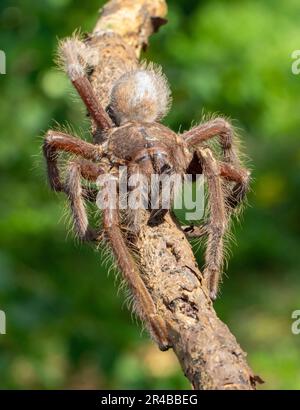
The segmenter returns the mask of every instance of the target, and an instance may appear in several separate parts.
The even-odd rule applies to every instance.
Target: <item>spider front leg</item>
[[[162,222],[163,218],[170,209],[173,190],[173,184],[172,177],[174,171],[168,159],[168,155],[165,151],[158,147],[139,151],[129,167],[129,180],[130,184],[129,188],[130,192],[129,199],[131,203],[127,216],[131,227],[131,231],[137,233],[139,230],[139,222],[144,209],[150,209],[150,215],[147,223],[151,226],[157,225]],[[170,189],[168,197],[162,193],[164,187]]]
[[[151,210],[148,225],[153,226],[157,225],[163,221],[165,215],[170,211],[172,204],[174,192],[174,186],[175,182],[173,178],[175,171],[168,153],[160,147],[156,147],[151,150],[149,150],[154,174],[153,175],[154,179],[151,185]]]
[[[135,262],[127,247],[127,245],[122,233],[120,226],[119,209],[114,209],[110,206],[106,206],[103,210],[103,226],[121,271],[130,288],[133,293],[136,305],[137,311],[148,327],[150,333],[157,342],[161,350],[166,350],[170,347],[166,325],[163,319],[158,313],[154,303],[140,275]],[[115,178],[113,175],[111,178]]]
[[[228,224],[228,217],[226,209],[224,194],[222,188],[222,184],[218,162],[214,157],[210,149],[205,148],[203,149],[198,149],[197,152],[198,157],[202,164],[204,175],[206,176],[208,187],[210,218],[209,224],[207,228],[208,234],[207,246],[205,256],[205,260],[206,264],[204,272],[204,276],[207,282],[209,288],[211,299],[215,300],[217,296],[219,280],[223,262],[223,240]]]
[[[234,129],[230,123],[223,118],[219,117],[205,123],[201,124],[182,134],[182,137],[185,141],[189,147],[198,146],[202,143],[218,135],[223,154],[224,160],[225,162],[234,163],[239,163],[238,153],[235,146],[234,137]]]
[[[128,198],[125,199],[128,200],[128,205],[126,213],[127,225],[129,229],[129,233],[135,237],[138,235],[143,219],[143,214],[148,207],[149,197],[149,190],[148,177],[143,173],[143,169],[139,164],[135,163],[131,163],[128,167]]]
[[[159,178],[159,180],[156,187],[153,183],[152,190],[152,197],[154,197],[154,206],[151,210],[150,215],[148,222],[148,226],[155,226],[162,222],[165,216],[171,209],[174,196],[174,183],[171,177],[174,175],[174,171],[171,167],[167,166],[165,170],[159,172],[155,175]],[[168,197],[164,198],[164,194],[163,190],[165,185],[168,189]],[[165,198],[167,201],[167,203],[163,203]],[[162,187],[159,186],[162,185]]]

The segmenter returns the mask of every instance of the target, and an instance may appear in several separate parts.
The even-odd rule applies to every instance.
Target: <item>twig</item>
[[[154,300],[158,311],[167,323],[171,343],[185,374],[195,389],[222,389],[253,390],[260,379],[253,374],[246,361],[246,356],[229,330],[218,318],[214,310],[189,242],[169,214],[163,223],[155,227],[143,226],[136,245],[141,269],[141,275]],[[111,0],[103,8],[94,30],[86,43],[92,52],[93,58],[97,57],[97,62],[90,77],[92,85],[103,106],[107,105],[112,84],[124,72],[137,66],[141,50],[146,48],[149,36],[166,22],[167,7],[165,0]],[[102,138],[96,134],[96,141]]]

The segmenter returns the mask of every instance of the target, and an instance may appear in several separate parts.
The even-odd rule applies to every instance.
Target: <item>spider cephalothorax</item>
[[[95,201],[95,191],[82,184],[83,180],[96,181],[101,174],[108,173],[109,177],[115,180],[121,166],[127,166],[129,176],[136,173],[149,177],[153,174],[168,175],[175,173],[182,175],[187,173],[202,174],[206,177],[208,192],[209,219],[203,226],[185,228],[185,234],[192,237],[207,235],[204,274],[212,299],[216,298],[219,279],[223,263],[223,239],[229,224],[229,218],[244,198],[249,182],[249,172],[241,166],[232,128],[229,122],[222,118],[215,118],[179,135],[159,123],[170,107],[170,93],[167,81],[160,69],[151,65],[127,72],[118,79],[112,87],[109,107],[102,107],[94,92],[86,74],[84,56],[84,44],[76,39],[67,39],[60,45],[61,57],[65,69],[101,133],[103,142],[99,144],[89,143],[65,133],[49,130],[46,136],[44,146],[50,184],[53,189],[67,194],[70,203],[76,231],[81,238],[92,240],[100,236],[89,227],[85,204],[86,200]],[[155,306],[149,293],[142,280],[121,227],[119,209],[103,209],[103,229],[114,253],[121,271],[133,293],[139,313],[162,350],[168,348],[169,343],[163,319],[157,314]],[[61,177],[57,161],[60,150],[74,155],[78,158],[69,160],[66,179]],[[135,235],[139,234],[139,210],[130,210],[130,217],[127,221],[129,230]],[[148,223],[159,223],[168,209],[150,210]],[[210,139],[217,136],[221,150],[221,158],[217,157],[206,143]]]

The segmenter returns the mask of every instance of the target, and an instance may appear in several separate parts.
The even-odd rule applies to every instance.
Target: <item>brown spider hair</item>
[[[88,59],[86,45],[76,37],[62,41],[59,50],[61,63],[85,105],[91,118],[103,137],[102,141],[97,141],[93,132],[93,143],[85,141],[63,132],[49,130],[45,138],[44,149],[50,186],[56,191],[62,191],[67,195],[74,220],[74,227],[82,239],[99,241],[102,234],[91,227],[85,205],[86,201],[95,203],[98,191],[89,187],[88,182],[97,182],[100,175],[105,174],[109,181],[116,182],[123,166],[127,166],[129,178],[139,173],[149,179],[154,174],[166,177],[175,174],[183,176],[188,173],[193,175],[202,174],[206,177],[209,203],[209,211],[208,220],[200,227],[185,227],[184,232],[189,236],[207,236],[204,277],[212,299],[216,298],[218,291],[218,285],[223,265],[224,237],[229,228],[230,218],[244,198],[249,186],[250,172],[242,166],[234,135],[234,129],[228,121],[221,117],[213,118],[179,135],[158,122],[167,112],[170,105],[170,92],[166,78],[158,67],[151,65],[147,66],[143,65],[122,75],[111,86],[109,107],[103,106],[92,86],[87,73]],[[152,226],[159,224],[170,209],[151,207],[143,213],[140,209],[130,209],[128,219],[131,223],[124,234],[122,219],[122,210],[117,206],[102,209],[102,224],[103,232],[113,251],[120,269],[134,296],[140,317],[144,320],[162,350],[169,348],[167,325],[157,310],[154,302],[140,275],[138,263],[132,253],[131,249],[138,237],[141,224],[146,223]],[[59,161],[59,155],[64,152],[70,156],[66,176],[62,177]],[[217,137],[221,155],[217,155],[208,147],[208,142]],[[132,186],[132,194],[140,195],[137,186]]]
[[[117,125],[121,125],[127,122],[133,121],[140,122],[155,122],[161,120],[167,113],[171,106],[171,93],[167,78],[163,73],[161,67],[151,64],[147,65],[142,65],[139,69],[130,71],[121,76],[114,85],[111,92],[111,98],[109,106],[111,112]]]

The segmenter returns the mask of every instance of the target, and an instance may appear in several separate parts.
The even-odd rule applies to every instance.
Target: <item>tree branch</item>
[[[153,299],[159,313],[165,320],[167,324],[171,343],[185,374],[195,389],[220,389],[253,390],[260,379],[253,374],[246,361],[246,356],[229,330],[217,317],[207,291],[202,275],[198,267],[190,245],[185,236],[169,214],[163,223],[155,227],[143,225],[136,245],[141,269],[141,275]],[[103,9],[93,32],[86,42],[97,62],[90,77],[93,88],[104,106],[108,105],[108,99],[113,82],[129,69],[137,67],[139,54],[146,46],[150,35],[166,22],[167,7],[164,0],[110,0]]]

